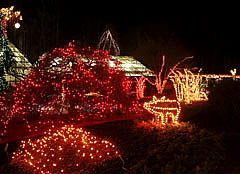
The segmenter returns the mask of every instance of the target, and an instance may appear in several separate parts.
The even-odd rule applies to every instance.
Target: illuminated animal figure
[[[181,109],[180,103],[176,100],[172,100],[168,99],[164,96],[163,97],[159,99],[155,96],[154,95],[152,101],[148,102],[145,102],[143,107],[148,111],[153,114],[154,114],[154,122],[159,123],[160,123],[163,125],[165,125],[167,123],[178,123],[178,119]]]

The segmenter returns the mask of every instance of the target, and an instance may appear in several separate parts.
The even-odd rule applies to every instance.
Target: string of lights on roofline
[[[207,79],[218,79],[227,78],[240,79],[240,75],[235,75],[237,74],[237,70],[235,69],[231,70],[230,69],[230,74],[205,74],[201,73],[200,76],[205,77]],[[174,75],[170,75],[169,77],[172,78],[170,77],[174,77]],[[199,74],[192,74],[197,76]],[[184,74],[181,76],[185,76]]]

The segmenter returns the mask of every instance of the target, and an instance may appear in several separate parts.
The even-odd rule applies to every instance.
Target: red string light
[[[144,91],[146,87],[145,83],[146,79],[144,76],[142,76],[138,79],[139,78],[135,78],[137,83],[136,88],[136,94],[138,99],[144,98]]]
[[[19,119],[23,120],[30,131],[39,131],[39,128],[50,124],[61,123],[64,121],[74,120],[83,122],[101,120],[120,115],[115,113],[123,114],[140,112],[138,108],[139,105],[136,101],[136,97],[132,90],[132,81],[130,77],[126,77],[124,72],[116,67],[109,67],[109,61],[112,61],[107,51],[93,50],[90,47],[86,48],[81,48],[76,42],[72,42],[63,48],[55,48],[52,53],[47,55],[41,60],[40,65],[31,72],[25,80],[15,86],[16,87],[2,97],[0,104],[2,112],[0,130],[1,135],[6,134],[6,126],[13,120]],[[33,120],[38,121],[38,125],[31,125]],[[9,102],[6,95],[13,96]],[[86,95],[90,93],[100,95]],[[114,64],[119,64],[119,61]]]

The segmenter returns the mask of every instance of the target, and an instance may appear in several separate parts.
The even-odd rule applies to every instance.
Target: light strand
[[[172,100],[168,99],[164,96],[159,99],[155,96],[154,95],[152,101],[146,102],[144,103],[143,107],[148,111],[154,115],[154,122],[164,125],[168,123],[172,123],[177,124],[178,122],[178,118],[181,110],[181,106],[179,102],[176,100]]]

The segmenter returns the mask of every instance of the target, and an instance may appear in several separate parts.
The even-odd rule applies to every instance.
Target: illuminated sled
[[[156,96],[153,96],[153,97],[152,101],[148,102],[145,102],[143,107],[151,113],[154,114],[154,122],[159,123],[160,123],[163,125],[165,125],[167,123],[178,123],[178,119],[181,109],[180,103],[176,100],[172,100],[168,99],[167,100],[165,96],[161,97],[163,98],[157,99]]]

